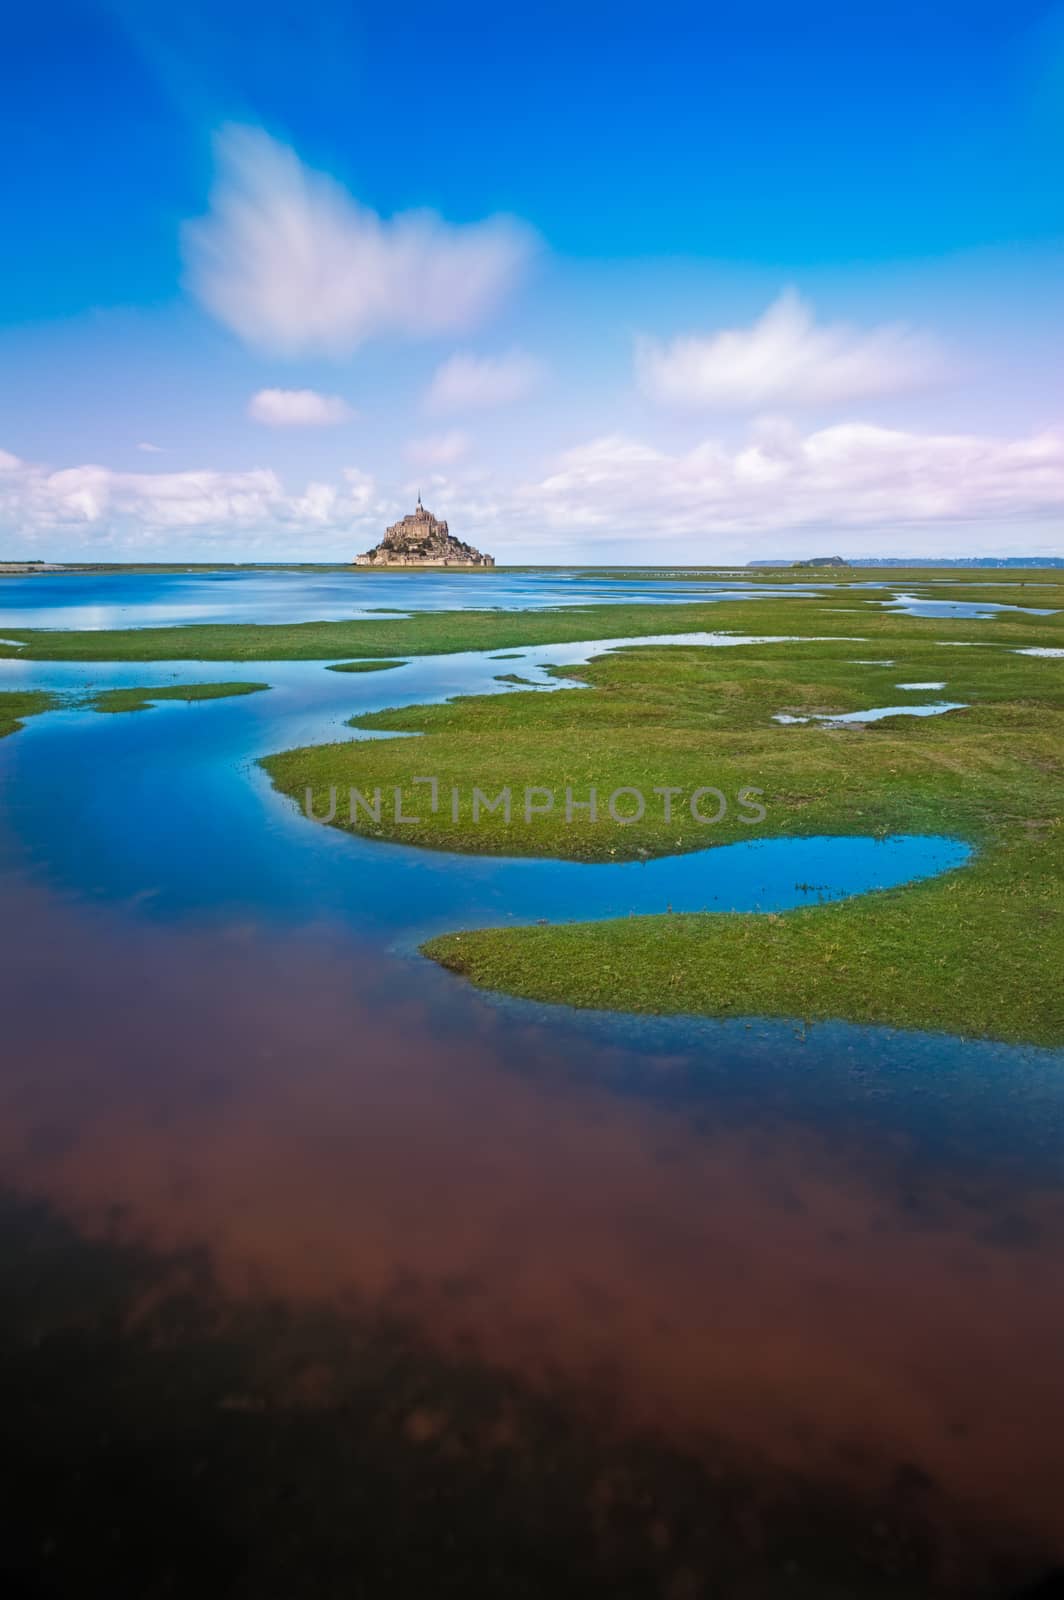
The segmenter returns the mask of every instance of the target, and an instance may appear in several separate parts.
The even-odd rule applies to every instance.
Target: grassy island
[[[1064,661],[1016,653],[1022,647],[1061,648],[1063,619],[1003,612],[986,621],[922,620],[888,613],[851,593],[844,627],[863,643],[811,636],[843,632],[843,617],[799,599],[708,607],[712,628],[743,626],[804,637],[801,641],[713,648],[679,645],[635,647],[601,656],[575,672],[587,687],[478,697],[374,713],[355,719],[357,726],[423,737],[307,748],[267,759],[274,785],[301,803],[308,786],[322,816],[330,788],[403,793],[405,822],[339,809],[334,825],[430,848],[608,861],[677,853],[743,838],[785,835],[927,833],[961,835],[979,848],[966,869],[912,886],[778,915],[680,915],[448,934],[426,945],[427,954],[475,983],[520,996],[580,1006],[657,1012],[840,1018],[1050,1044],[1064,1041]],[[658,805],[630,826],[563,813],[564,790],[583,801],[593,784],[602,798],[618,787],[675,786],[683,795],[668,823]],[[767,816],[757,828],[745,825],[735,806],[713,827],[695,824],[685,800],[701,784],[735,795],[744,786],[759,788]],[[516,801],[508,824],[500,811],[472,816],[472,785],[491,795],[535,784],[555,790],[554,809],[526,820]],[[866,724],[778,723],[780,712],[795,718],[949,699],[965,708],[922,718],[904,715]],[[435,774],[442,797],[457,789],[456,813],[443,799],[433,813],[412,778]],[[902,683],[945,684],[943,689],[905,690]]]
[[[97,691],[88,702],[88,708],[99,712],[112,713],[146,710],[159,701],[189,702],[211,700],[255,693],[270,688],[266,683],[236,681],[199,684],[186,684],[157,687],[126,687]]]
[[[58,702],[54,695],[45,691],[0,691],[0,738],[22,729],[26,718],[53,708]]]

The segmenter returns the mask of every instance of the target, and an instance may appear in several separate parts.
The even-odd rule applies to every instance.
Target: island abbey
[[[439,520],[423,507],[419,493],[416,510],[388,528],[381,542],[374,548],[357,556],[355,564],[382,566],[441,566],[494,567],[493,556],[483,554],[470,545],[450,535],[447,522]]]

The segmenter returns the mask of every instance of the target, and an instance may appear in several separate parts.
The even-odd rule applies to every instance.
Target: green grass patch
[[[0,739],[21,729],[26,718],[54,708],[59,703],[55,695],[41,690],[19,691],[0,691]]]
[[[21,659],[60,659],[84,661],[155,660],[337,660],[347,657],[393,659],[402,656],[473,651],[600,638],[640,637],[648,634],[745,626],[742,613],[755,608],[751,605],[684,604],[674,606],[604,605],[578,615],[568,610],[515,612],[477,611],[428,612],[406,617],[379,616],[348,621],[268,625],[215,624],[87,632],[7,629],[25,648],[0,645],[0,654],[16,655]],[[719,613],[727,609],[736,613],[735,620],[726,623]]]
[[[103,690],[93,694],[86,704],[88,709],[106,713],[141,711],[160,701],[177,701],[186,702],[211,700],[255,693],[270,688],[269,684],[249,682],[221,682],[215,683],[177,685],[158,687],[132,687]]]

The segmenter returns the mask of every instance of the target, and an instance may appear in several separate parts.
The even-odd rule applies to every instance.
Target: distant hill
[[[910,568],[915,567],[967,568],[1064,568],[1064,557],[1035,556],[1009,557],[931,558],[906,557],[902,558],[871,557],[845,558],[834,556],[797,561],[781,560],[754,560],[746,564],[749,568],[786,567],[826,567],[837,566]]]

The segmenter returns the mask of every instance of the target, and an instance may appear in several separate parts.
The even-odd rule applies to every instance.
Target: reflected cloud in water
[[[23,881],[7,902],[20,936],[0,975],[8,1048],[2,1080],[1,1177],[19,1192],[46,1200],[90,1236],[121,1235],[158,1250],[203,1247],[229,1295],[270,1294],[298,1303],[369,1304],[404,1318],[438,1351],[475,1357],[534,1386],[607,1384],[620,1415],[689,1447],[711,1435],[821,1478],[876,1481],[912,1461],[952,1498],[1048,1540],[1057,1539],[1064,1470],[1064,1374],[1058,1352],[1064,1321],[1064,1203],[1044,1160],[1022,1173],[1023,1141],[1001,1161],[929,1161],[917,1128],[878,1120],[853,1094],[847,1114],[827,1125],[803,1111],[782,1059],[779,1090],[749,1102],[711,1087],[730,1072],[728,1034],[690,1047],[706,1054],[709,1091],[671,1099],[653,1086],[699,1066],[678,1051],[545,1028],[534,1010],[493,1008],[436,974],[422,984],[342,927],[323,926],[295,935],[256,925],[177,931],[65,902]]]

